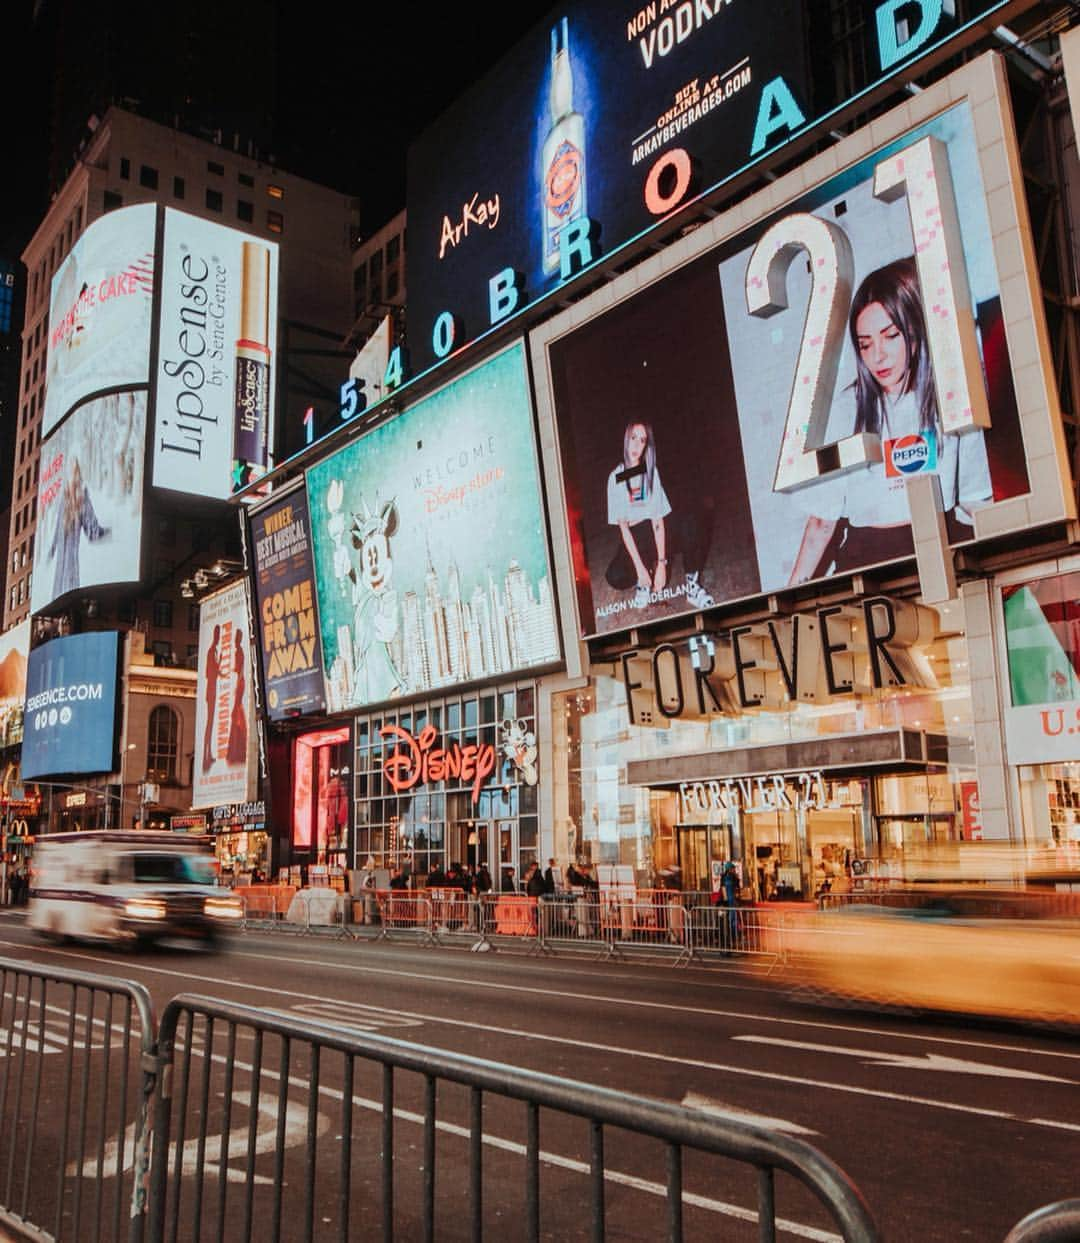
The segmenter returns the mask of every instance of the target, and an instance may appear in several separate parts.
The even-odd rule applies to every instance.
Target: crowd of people
[[[481,896],[494,892],[526,895],[532,897],[552,897],[564,889],[600,890],[591,864],[571,864],[562,872],[554,859],[549,859],[547,867],[542,870],[538,862],[532,862],[519,880],[512,865],[504,864],[499,867],[496,877],[484,862],[476,866],[454,862],[445,868],[438,861],[426,875],[415,872],[408,860],[397,865],[390,870],[389,888],[392,892],[419,888],[459,890],[468,896]],[[373,879],[369,887],[374,887],[374,863],[365,873]]]

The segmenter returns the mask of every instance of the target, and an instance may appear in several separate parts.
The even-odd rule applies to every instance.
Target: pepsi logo
[[[932,463],[932,447],[925,436],[921,434],[913,434],[891,441],[889,445],[889,464],[893,472],[901,474],[912,474],[920,472]]]

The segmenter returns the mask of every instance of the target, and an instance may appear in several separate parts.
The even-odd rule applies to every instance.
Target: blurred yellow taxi
[[[1054,1024],[1080,1024],[1080,920],[1071,916],[1080,895],[980,888],[947,890],[932,887],[925,890],[892,891],[865,902],[849,903],[810,916],[789,928],[786,938],[787,975],[796,995],[805,999],[983,1015]]]

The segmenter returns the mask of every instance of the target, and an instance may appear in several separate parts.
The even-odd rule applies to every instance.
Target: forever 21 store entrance
[[[962,783],[954,783],[946,767],[926,755],[927,736],[905,731],[871,737],[881,757],[876,765],[852,755],[853,765],[801,768],[796,763],[778,772],[730,773],[741,757],[730,752],[723,755],[725,774],[715,776],[717,755],[699,777],[659,780],[649,761],[630,764],[629,779],[649,787],[658,861],[678,869],[683,888],[706,891],[714,886],[719,866],[729,858],[739,865],[744,892],[756,901],[809,899],[824,889],[841,890],[870,867],[879,875],[898,869],[904,854],[933,843],[961,840],[973,830],[964,820]],[[680,757],[679,769],[684,771],[689,757]]]

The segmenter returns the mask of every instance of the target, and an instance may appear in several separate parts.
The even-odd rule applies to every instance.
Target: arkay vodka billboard
[[[57,638],[35,648],[30,654],[27,667],[25,719],[21,766],[23,778],[72,773],[108,773],[115,768],[119,633],[112,631],[87,633]]]
[[[558,658],[559,648],[523,347],[516,344],[307,471],[328,708],[337,711],[549,664]]]
[[[914,555],[904,477],[916,470],[939,475],[951,542],[974,539],[973,515],[979,508],[1029,490],[971,110],[962,103],[860,161],[741,234],[551,343],[550,366],[583,631],[602,633]]]
[[[144,204],[110,213],[90,225],[54,274],[51,290],[42,437],[47,436],[69,409],[95,392],[127,386],[146,385],[149,374],[156,210],[154,204]]]
[[[114,393],[90,400],[75,410],[41,446],[31,608],[36,613],[70,593],[102,585],[139,581],[140,571],[147,394],[142,390]]]
[[[161,306],[156,377],[153,486],[223,500],[268,471],[273,443],[277,319],[278,245],[171,209],[166,210],[161,274]]]
[[[253,748],[250,744],[252,715],[249,639],[245,582],[241,580],[202,600],[200,607],[199,663],[192,807],[245,802],[250,798]]]
[[[765,147],[782,120],[807,111],[803,17],[798,0],[739,0],[620,5],[604,0],[586,0],[554,11],[522,40],[484,81],[449,110],[410,150],[408,172],[408,269],[410,348],[415,365],[437,361],[431,342],[438,315],[446,310],[458,318],[465,339],[477,336],[502,314],[536,299],[563,280],[559,252],[592,245],[609,252],[668,213],[689,192],[714,184]]]
[[[256,591],[256,606],[267,715],[274,720],[324,709],[324,691],[307,495],[303,485],[250,516]]]

